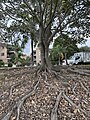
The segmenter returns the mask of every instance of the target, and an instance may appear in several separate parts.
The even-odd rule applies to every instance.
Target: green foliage
[[[80,47],[79,50],[81,52],[90,52],[90,47],[86,46],[82,47]]]
[[[12,44],[8,44],[7,47],[10,60],[9,59],[10,66],[12,64],[16,64],[20,61],[22,53],[22,49],[19,44],[19,43],[14,41],[14,42],[13,46]]]
[[[4,65],[4,63],[1,59],[0,61],[0,67],[3,67]]]
[[[67,53],[69,57],[72,53],[73,53],[79,50],[78,49],[78,48],[76,44],[77,44],[77,41],[74,40],[67,35],[63,34],[63,37],[62,38],[58,37],[55,41],[53,46],[59,45],[62,49],[63,53]]]
[[[71,4],[70,4],[69,0],[61,0],[62,4],[62,8],[63,12],[66,12],[69,8]]]
[[[8,63],[8,67],[12,67],[13,64],[10,62]]]
[[[49,25],[53,26],[53,22],[54,23],[56,18],[58,19],[56,25],[58,22],[58,20],[62,23],[61,25],[62,27],[60,28],[65,28],[64,26],[68,25],[68,27],[73,28],[73,26],[77,28],[69,33],[76,34],[88,35],[89,31],[88,27],[89,21],[88,23],[89,17],[89,9],[87,9],[90,3],[88,0],[87,1],[83,0],[78,1],[68,0],[51,0],[53,1],[47,0],[49,1],[41,0],[23,0],[23,2],[20,1],[22,0],[12,1],[2,0],[1,5],[1,13],[3,13],[3,16],[6,15],[5,19],[13,19],[13,21],[9,28],[10,28],[11,31],[21,32],[22,30],[24,33],[28,33],[30,34],[34,29],[34,35],[36,34],[35,31],[36,31],[35,26],[36,24],[41,25],[41,21],[43,26],[43,28],[47,28],[46,30],[48,29]],[[5,6],[4,9],[2,4],[2,2]],[[78,30],[80,32],[74,32]],[[4,20],[3,17],[2,19]],[[85,31],[80,31],[83,30]],[[74,35],[73,37],[75,37]],[[78,35],[77,37],[79,37]],[[6,4],[7,3],[9,4]],[[56,28],[57,30],[57,27]]]
[[[30,61],[31,61],[30,57],[28,57],[25,59],[21,57],[18,61],[19,64],[16,65],[21,66],[25,66],[25,65],[29,66],[30,65]]]
[[[78,48],[76,44],[77,43],[74,39],[74,41],[66,35],[63,35],[63,38],[57,37],[59,38],[55,38],[57,39],[55,40],[53,45],[53,49],[52,49],[50,54],[52,54],[50,56],[52,61],[58,61],[59,59],[60,56],[60,59],[65,59],[65,56],[64,56],[66,52],[68,58],[69,57],[73,54],[73,53],[78,51]]]

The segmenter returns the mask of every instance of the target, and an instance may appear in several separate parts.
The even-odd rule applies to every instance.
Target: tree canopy
[[[36,36],[37,40],[40,44],[41,56],[41,64],[44,69],[50,65],[49,62],[48,57],[49,45],[52,40],[53,42],[53,38],[59,35],[61,37],[63,37],[63,34],[67,34],[71,36],[72,39],[78,42],[80,42],[82,41],[84,36],[86,37],[87,36],[88,38],[90,31],[89,25],[90,23],[90,14],[89,16],[90,10],[90,1],[88,0],[11,0],[3,0],[1,1],[0,2],[1,23],[0,25],[4,31],[8,31],[6,30],[9,29],[9,32],[10,36],[11,36],[16,33],[22,33],[25,35],[32,33]],[[10,23],[7,22],[11,20],[11,23],[9,24]],[[8,24],[10,25],[8,27],[6,24]],[[3,24],[2,20],[3,22],[4,20],[4,26]]]
[[[80,52],[84,51],[82,52],[90,52],[90,47],[86,46],[82,46],[84,47],[80,47],[79,50]]]

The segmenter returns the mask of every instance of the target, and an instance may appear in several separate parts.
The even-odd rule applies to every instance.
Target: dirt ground
[[[57,75],[55,76],[51,74],[48,74],[45,72],[36,76],[35,73],[36,68],[30,68],[32,67],[24,68],[26,67],[20,68],[4,69],[0,69],[0,120],[90,120],[90,66],[71,66],[73,67],[63,66],[65,67],[58,66],[58,69],[56,66],[57,71]]]

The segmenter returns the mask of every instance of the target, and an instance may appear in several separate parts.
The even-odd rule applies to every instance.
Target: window
[[[4,53],[1,53],[1,56],[4,56]]]
[[[78,56],[74,59],[76,60],[80,59],[80,56]]]

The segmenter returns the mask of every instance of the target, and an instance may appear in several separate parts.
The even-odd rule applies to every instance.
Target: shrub
[[[0,62],[0,67],[4,66],[4,63],[1,59]]]
[[[8,63],[8,67],[12,67],[12,63]]]

